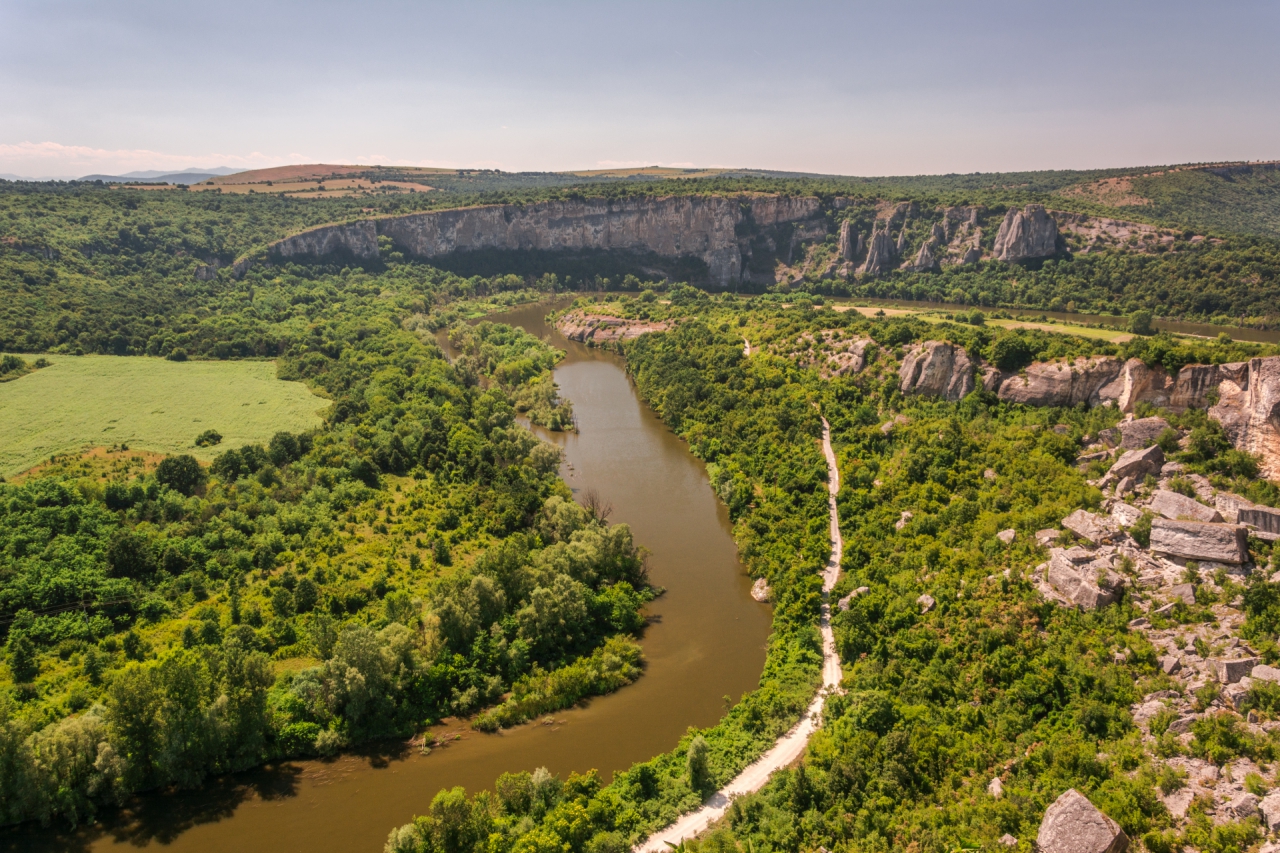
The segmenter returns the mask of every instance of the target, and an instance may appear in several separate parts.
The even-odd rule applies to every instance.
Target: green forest
[[[820,680],[820,570],[828,557],[827,470],[817,439],[826,416],[839,460],[844,561],[833,601],[867,586],[834,620],[846,692],[832,699],[802,761],[734,805],[715,833],[686,847],[720,853],[993,849],[1005,832],[1029,843],[1047,805],[1068,786],[1081,790],[1149,851],[1241,851],[1260,837],[1258,821],[1220,826],[1203,800],[1177,825],[1155,792],[1183,784],[1157,770],[1128,709],[1169,682],[1150,643],[1128,626],[1140,613],[1129,599],[1096,614],[1060,609],[1042,599],[1026,572],[1043,556],[1033,534],[1103,497],[1075,460],[1082,445],[1122,417],[1115,409],[1030,409],[977,390],[956,404],[903,397],[895,369],[910,344],[942,337],[1012,373],[1036,361],[1106,353],[1174,369],[1276,354],[1273,346],[1157,334],[1118,343],[1033,330],[836,313],[824,298],[833,294],[1010,307],[1170,316],[1269,326],[1279,303],[1273,170],[1225,175],[1198,169],[1132,180],[1150,204],[1118,211],[1060,190],[1127,171],[869,180],[755,173],[673,180],[505,183],[496,175],[433,193],[346,200],[0,183],[0,382],[45,369],[40,353],[170,359],[274,359],[279,379],[302,382],[329,402],[321,427],[218,453],[212,464],[117,446],[56,457],[0,488],[0,823],[86,824],[138,792],[200,786],[208,777],[289,757],[330,756],[375,739],[405,739],[449,715],[487,732],[525,722],[643,678],[644,605],[657,595],[630,529],[577,500],[559,476],[560,454],[519,423],[576,429],[551,373],[563,354],[522,330],[483,319],[500,309],[576,289],[628,288],[607,303],[616,316],[673,323],[618,347],[640,397],[705,465],[711,486],[727,509],[743,566],[773,590],[773,625],[759,687],[665,752],[604,780],[597,774],[508,773],[483,792],[443,791],[422,816],[390,833],[390,853],[619,853],[701,802],[765,751],[806,709]],[[987,205],[989,217],[1029,200],[1178,227],[1173,252],[1073,254],[1026,266],[994,264],[844,281],[818,275],[749,299],[664,281],[614,255],[559,277],[537,259],[506,272],[419,264],[390,249],[368,264],[235,264],[283,236],[324,222],[476,202],[713,192],[778,192]],[[1191,441],[1164,441],[1188,471],[1272,507],[1280,493],[1204,414],[1165,414]],[[1209,623],[1214,603],[1243,600],[1251,639],[1271,664],[1280,660],[1280,588],[1260,572],[1181,612],[1185,624]],[[1189,740],[1160,739],[1162,753],[1275,762],[1279,744],[1228,721],[1198,724]],[[823,377],[790,355],[806,333],[835,329],[869,338],[869,368],[854,376]],[[1261,720],[1280,717],[1280,698],[1261,686],[1247,701]],[[216,423],[192,430],[191,443],[216,448]],[[1002,799],[981,795],[993,775],[1005,780]],[[1250,196],[1226,216],[1220,199]]]
[[[175,302],[174,325],[103,297],[125,328],[146,324],[189,345],[193,355],[251,333],[269,341],[281,376],[306,382],[332,401],[324,428],[220,453],[208,469],[186,454],[156,460],[119,446],[103,456],[57,456],[33,475],[0,487],[0,609],[8,661],[0,707],[0,820],[85,821],[101,806],[154,787],[197,785],[205,775],[250,767],[275,757],[327,754],[369,739],[407,736],[431,721],[495,706],[481,726],[506,726],[631,682],[643,666],[632,637],[644,627],[639,608],[652,596],[641,554],[626,525],[610,525],[581,508],[558,477],[559,452],[514,423],[520,410],[551,426],[571,426],[549,375],[560,353],[519,330],[487,324],[453,329],[462,354],[450,365],[425,325],[416,331],[411,319],[445,304],[443,315],[482,312],[511,282],[463,280],[431,270],[376,278],[358,270],[255,270],[209,302]],[[217,442],[216,431],[191,439]]]

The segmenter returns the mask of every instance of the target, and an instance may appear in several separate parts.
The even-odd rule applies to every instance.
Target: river
[[[713,496],[704,467],[638,398],[619,357],[566,340],[544,322],[547,304],[528,306],[492,318],[520,326],[568,351],[554,374],[563,395],[572,401],[579,429],[577,434],[540,433],[565,449],[562,476],[576,492],[594,488],[614,509],[611,520],[630,524],[637,542],[648,549],[651,580],[667,592],[649,607],[652,620],[642,642],[648,668],[637,683],[541,722],[490,735],[470,731],[462,722],[440,728],[440,734],[461,738],[424,756],[407,744],[391,743],[328,761],[296,761],[210,781],[201,790],[139,797],[98,825],[71,832],[27,827],[0,833],[0,851],[120,851],[144,848],[185,853],[379,852],[390,830],[426,810],[438,790],[459,785],[473,791],[490,787],[500,773],[546,767],[560,776],[595,768],[607,775],[671,749],[689,726],[711,726],[724,714],[726,695],[735,699],[756,686],[763,666],[772,611],[749,598],[750,582],[738,559],[726,510]]]

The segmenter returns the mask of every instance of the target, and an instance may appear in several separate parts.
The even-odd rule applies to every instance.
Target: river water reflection
[[[668,591],[650,607],[653,620],[642,643],[649,666],[639,682],[581,707],[556,714],[553,724],[532,724],[495,735],[476,734],[460,724],[449,729],[462,738],[425,756],[405,744],[392,744],[332,761],[300,761],[212,781],[199,791],[141,797],[108,823],[73,833],[26,828],[0,834],[0,851],[165,849],[182,853],[380,851],[389,830],[425,810],[439,789],[460,785],[472,791],[490,787],[500,773],[544,767],[559,775],[596,768],[607,775],[672,748],[689,726],[709,726],[724,713],[724,696],[737,697],[756,687],[763,665],[771,611],[749,598],[750,584],[738,560],[726,511],[713,495],[703,466],[637,397],[618,357],[565,340],[543,321],[548,305],[528,306],[495,318],[518,325],[568,351],[555,373],[563,395],[572,400],[580,431],[576,434],[543,434],[565,448],[564,478],[575,491],[593,488],[614,507],[612,521],[630,523],[637,542],[648,549],[652,581]]]

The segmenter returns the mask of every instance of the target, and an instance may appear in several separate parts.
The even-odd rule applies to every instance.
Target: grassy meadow
[[[83,356],[48,356],[51,365],[0,386],[0,475],[11,476],[46,460],[52,455],[100,445],[128,444],[131,448],[165,453],[188,452],[206,461],[226,449],[250,443],[265,443],[278,430],[297,432],[321,425],[319,413],[329,404],[298,382],[278,381],[274,361],[214,361],[174,362],[152,357]],[[220,446],[194,448],[195,436],[211,428],[224,436]]]

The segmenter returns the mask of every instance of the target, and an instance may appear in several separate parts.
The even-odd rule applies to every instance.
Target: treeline
[[[531,387],[550,388],[542,410],[560,418],[549,369],[560,355],[525,332],[487,324],[473,333],[486,341],[464,366],[451,367],[433,342],[406,327],[410,318],[449,296],[448,285],[390,275],[367,287],[364,273],[311,271],[311,277],[249,278],[253,302],[275,305],[274,313],[230,306],[207,319],[232,335],[241,323],[259,323],[281,342],[280,375],[305,381],[333,400],[324,428],[301,435],[279,433],[267,444],[224,451],[207,470],[189,456],[167,457],[155,466],[129,451],[58,458],[21,483],[0,485],[0,621],[7,661],[0,689],[0,824],[29,819],[82,821],[102,805],[157,786],[197,784],[205,775],[244,768],[272,758],[330,752],[367,739],[406,736],[425,723],[497,704],[515,687],[515,707],[502,706],[484,725],[503,725],[619,687],[639,675],[640,608],[652,595],[640,554],[626,525],[609,525],[577,505],[557,476],[560,453],[516,424],[517,397]]]
[[[799,766],[778,773],[762,792],[735,799],[718,831],[687,846],[715,851],[893,850],[942,851],[995,847],[1003,834],[1033,839],[1046,806],[1068,787],[1078,788],[1152,851],[1190,845],[1223,853],[1248,843],[1250,828],[1218,827],[1197,802],[1186,834],[1177,835],[1156,787],[1179,784],[1157,776],[1127,709],[1144,695],[1167,685],[1152,646],[1126,626],[1139,612],[1127,602],[1088,615],[1045,603],[1027,574],[1044,556],[1033,535],[1080,507],[1096,507],[1102,498],[1074,465],[1081,442],[1121,417],[1113,409],[1033,409],[1006,405],[979,391],[957,404],[902,397],[895,374],[902,345],[954,333],[976,347],[1008,333],[859,317],[677,293],[667,311],[682,321],[670,332],[645,336],[626,346],[629,367],[645,397],[709,464],[712,481],[735,519],[735,537],[753,574],[767,576],[779,602],[766,673],[787,655],[789,635],[803,639],[811,660],[825,533],[825,474],[818,448],[818,408],[830,419],[841,472],[840,511],[846,553],[833,601],[866,586],[834,620],[847,693],[829,700],[822,725]],[[542,849],[619,853],[687,809],[729,779],[753,751],[731,725],[769,689],[767,685],[729,712],[721,726],[686,737],[674,752],[633,767],[603,788],[593,774],[558,780],[544,772],[501,776],[493,793],[441,792],[425,815],[391,833],[387,851],[519,851]],[[867,334],[878,343],[871,366],[859,375],[825,380],[766,347],[836,325]],[[1274,755],[1275,749],[1225,724],[1197,727],[1189,746],[1165,737],[1160,748],[1229,757]],[[1037,354],[1068,340],[1065,348],[1088,353],[1096,342],[1031,333],[1025,339]],[[610,311],[664,310],[636,299]],[[1258,603],[1275,621],[1275,595]],[[986,792],[996,776],[1004,786],[1000,799]],[[1011,527],[1017,536],[1007,545],[995,534]],[[743,337],[763,351],[745,358]],[[766,729],[749,731],[757,744],[769,737]]]
[[[816,294],[942,302],[975,306],[1082,312],[1125,316],[1137,310],[1150,310],[1158,316],[1193,321],[1271,328],[1280,322],[1280,243],[1259,238],[1234,237],[1213,245],[1160,254],[1113,252],[1081,254],[1046,261],[1034,268],[995,263],[947,267],[936,273],[894,272],[886,276],[849,281],[815,278],[803,287]]]

